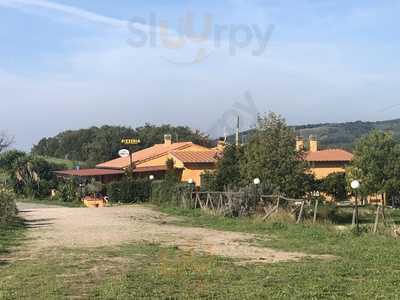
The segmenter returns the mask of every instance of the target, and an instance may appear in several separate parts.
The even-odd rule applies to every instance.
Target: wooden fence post
[[[377,231],[379,219],[380,209],[380,205],[377,206],[375,221],[373,233],[376,233]]]
[[[214,212],[215,209],[214,204],[214,198],[212,194],[210,194],[210,198],[211,208]]]
[[[302,219],[304,210],[305,201],[303,199],[303,202],[302,202],[299,214],[298,219],[296,223],[297,224],[299,224]]]
[[[278,212],[279,212],[280,198],[279,194],[278,196],[276,210]]]
[[[353,229],[354,228],[356,221],[356,210],[354,205],[353,204],[353,209],[352,224]]]
[[[209,208],[210,197],[211,197],[210,193],[208,191],[207,196],[205,207],[208,208]]]

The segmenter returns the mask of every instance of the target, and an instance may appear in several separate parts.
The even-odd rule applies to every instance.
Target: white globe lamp
[[[351,185],[352,189],[356,189],[355,190],[360,188],[360,182],[357,180],[355,180],[351,182]]]

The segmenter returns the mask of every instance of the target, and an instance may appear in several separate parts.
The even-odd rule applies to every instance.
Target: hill
[[[349,150],[352,150],[357,139],[367,134],[374,129],[393,133],[396,139],[400,140],[400,119],[396,119],[394,120],[372,122],[366,122],[360,121],[341,123],[330,123],[314,124],[294,126],[293,127],[296,131],[298,135],[304,137],[305,139],[312,135],[316,136],[318,139],[320,144],[320,148],[341,148]],[[252,134],[253,130],[249,130],[241,133],[241,141],[245,143]],[[228,136],[228,142],[234,142],[235,136]]]
[[[78,161],[76,161],[65,159],[58,158],[45,156],[38,156],[44,159],[50,163],[59,165],[63,165],[68,169],[74,169],[78,166],[82,168],[91,167],[87,163]]]

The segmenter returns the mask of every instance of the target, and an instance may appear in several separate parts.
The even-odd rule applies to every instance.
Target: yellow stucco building
[[[318,179],[322,179],[333,173],[344,173],[347,167],[353,158],[353,154],[345,150],[341,149],[334,149],[318,150],[318,140],[314,137],[310,137],[308,150],[305,154],[305,160],[310,164],[310,170],[314,176]],[[297,150],[303,150],[305,146],[303,138],[298,138],[296,145]]]
[[[175,168],[182,181],[193,181],[198,187],[201,183],[201,175],[216,168],[217,160],[219,154],[222,149],[218,148],[212,149],[189,142],[183,142],[173,143],[172,139],[170,135],[165,135],[163,144],[157,144],[153,146],[134,153],[132,155],[132,160],[135,166],[134,173],[140,176],[149,176],[153,175],[156,178],[162,178],[167,170],[166,163],[167,159],[173,159]],[[130,164],[130,157],[118,158],[95,166],[101,169],[116,169],[120,170],[129,168]]]

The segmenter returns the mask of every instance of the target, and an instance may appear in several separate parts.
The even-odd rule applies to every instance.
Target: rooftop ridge
[[[177,150],[182,150],[189,147],[195,144],[192,142],[177,142],[179,143],[174,143],[170,145],[162,144],[156,144],[148,148],[142,149],[131,154],[133,162],[136,164],[141,164],[145,162],[167,154],[172,151]],[[122,158],[116,158],[112,160],[95,165],[98,168],[117,169],[126,168],[129,164],[130,159],[129,156]]]

